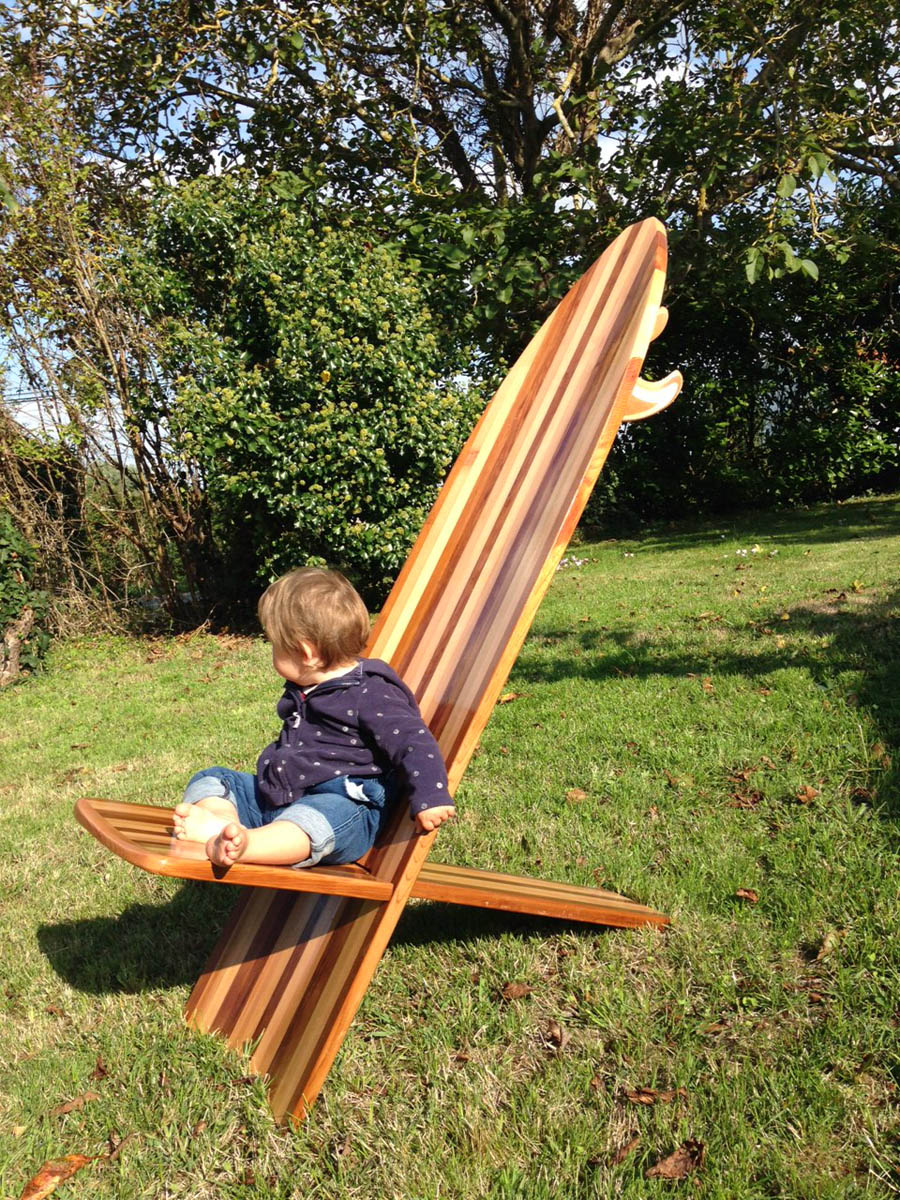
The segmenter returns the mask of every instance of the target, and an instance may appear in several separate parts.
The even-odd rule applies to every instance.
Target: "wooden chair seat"
[[[655,383],[639,379],[648,344],[665,326],[666,312],[661,306],[666,260],[665,230],[652,218],[626,229],[566,296],[520,357],[486,409],[450,473],[375,626],[366,654],[388,660],[410,687],[442,751],[454,793],[574,529],[621,422],[651,416],[676,398],[682,384],[678,371]],[[77,804],[78,819],[110,849],[146,869],[187,878],[248,884],[187,1004],[187,1019],[203,1031],[219,1031],[234,1048],[253,1043],[251,1069],[269,1077],[269,1101],[276,1117],[303,1117],[318,1093],[406,903],[411,896],[570,919],[622,925],[666,923],[665,916],[609,892],[456,867],[427,865],[434,834],[421,834],[400,805],[375,847],[357,865],[303,871],[239,863],[224,871],[168,842],[168,811],[85,799]]]
[[[240,862],[226,870],[212,866],[200,846],[176,840],[173,835],[172,809],[81,797],[75,806],[77,820],[116,855],[149,872],[170,877],[387,901],[395,889],[392,881],[375,878],[365,867],[355,864],[297,870]],[[411,897],[610,926],[631,927],[648,924],[663,925],[669,922],[666,916],[609,891],[426,861],[413,884]]]

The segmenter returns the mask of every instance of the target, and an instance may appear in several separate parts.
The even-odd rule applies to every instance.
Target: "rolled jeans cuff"
[[[299,867],[313,867],[334,850],[335,844],[335,834],[331,824],[325,816],[313,807],[299,803],[294,803],[274,818],[272,823],[282,820],[290,821],[306,833],[310,840],[311,850],[310,856],[302,861],[293,865]]]

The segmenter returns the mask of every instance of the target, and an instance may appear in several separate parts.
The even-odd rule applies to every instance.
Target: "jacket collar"
[[[357,661],[353,668],[344,674],[324,681],[310,689],[306,689],[291,681],[286,681],[285,693],[291,695],[296,701],[309,695],[318,696],[333,691],[339,691],[354,686],[358,686],[362,680],[362,661]]]

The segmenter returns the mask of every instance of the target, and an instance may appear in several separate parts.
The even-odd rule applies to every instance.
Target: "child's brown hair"
[[[288,651],[296,649],[301,640],[311,643],[317,651],[326,670],[344,664],[359,654],[367,641],[370,627],[369,614],[361,598],[349,581],[339,572],[316,567],[303,567],[290,572],[272,583],[261,596],[258,605],[258,617],[269,640],[276,648]]]

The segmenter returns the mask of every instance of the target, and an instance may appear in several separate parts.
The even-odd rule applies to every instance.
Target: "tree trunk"
[[[0,649],[0,688],[13,682],[19,676],[19,662],[22,643],[31,631],[34,621],[34,613],[32,609],[26,608],[18,619],[4,632]]]

